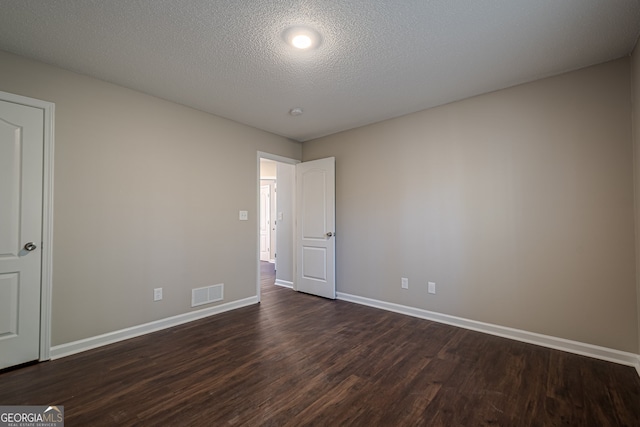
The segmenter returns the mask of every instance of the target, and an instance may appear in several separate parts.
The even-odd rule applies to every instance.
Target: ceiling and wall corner
[[[396,1],[392,0],[329,0],[321,2],[306,0],[263,0],[235,3],[207,0],[88,1],[80,0],[0,0],[0,49],[118,84],[299,141],[304,141],[484,93],[622,57],[631,53],[640,29],[640,4],[635,0],[499,0],[488,2],[469,0]],[[303,26],[317,32],[321,40],[317,48],[301,51],[285,43],[285,31],[294,26]],[[305,113],[294,117],[288,112],[299,106]]]

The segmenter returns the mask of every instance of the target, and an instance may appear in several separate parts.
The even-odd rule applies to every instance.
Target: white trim
[[[48,106],[44,107],[45,118],[44,139],[43,182],[43,220],[42,265],[41,320],[41,333],[40,360],[49,360],[51,345],[51,321],[52,299],[53,267],[53,240],[54,164],[55,118],[55,104],[47,102]]]
[[[261,158],[278,162],[283,163],[290,164],[294,165],[301,162],[302,161],[282,156],[264,152],[260,151],[257,152],[258,156],[258,171],[259,169],[259,159]]]
[[[72,342],[55,346],[51,348],[51,359],[57,359],[100,347],[176,326],[218,314],[258,303],[257,297],[254,296],[212,307],[190,312],[143,324]]]
[[[276,279],[274,284],[278,286],[284,287],[288,288],[293,289],[293,282],[287,281],[280,279]]]
[[[42,255],[41,268],[41,292],[40,315],[40,328],[39,361],[50,360],[51,339],[52,270],[53,230],[53,182],[54,160],[55,120],[55,104],[50,102],[22,96],[0,91],[0,100],[42,109],[44,114],[43,143],[43,182],[42,205],[42,234],[41,251]]]
[[[261,182],[260,171],[260,159],[266,159],[282,163],[294,165],[301,162],[298,160],[260,151],[257,151],[257,159],[256,202],[255,228],[254,233],[256,240],[255,248],[256,270],[256,294],[259,302],[261,300],[260,261],[260,244],[259,240],[260,220],[259,216],[260,208],[260,186]],[[295,267],[295,258],[294,260],[294,269]]]
[[[337,299],[403,314],[480,332],[528,343],[581,355],[629,366],[635,367],[640,376],[640,355],[585,343],[535,333],[517,329],[486,323],[397,304],[381,301],[359,296],[338,292]]]

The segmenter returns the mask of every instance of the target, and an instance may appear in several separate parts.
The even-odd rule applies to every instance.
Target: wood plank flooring
[[[262,303],[54,361],[28,366],[0,373],[0,404],[64,404],[66,426],[350,426],[565,426],[640,426],[640,380],[635,369],[345,302],[326,300],[275,286],[271,264],[263,264]]]

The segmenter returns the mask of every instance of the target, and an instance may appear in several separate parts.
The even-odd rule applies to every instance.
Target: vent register
[[[211,286],[193,289],[192,290],[192,301],[191,306],[193,307],[202,305],[223,300],[223,292],[224,284],[217,284]]]

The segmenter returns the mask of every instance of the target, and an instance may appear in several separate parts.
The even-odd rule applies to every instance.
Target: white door
[[[42,216],[42,207],[44,127],[44,110],[4,101],[0,101],[0,369],[38,359],[40,348],[40,320]]]
[[[271,257],[270,250],[270,243],[271,239],[270,234],[270,215],[271,211],[270,194],[270,185],[261,185],[260,188],[260,261],[269,261]]]
[[[335,300],[335,157],[296,164],[296,213],[297,221],[296,244],[296,272],[297,290]]]

